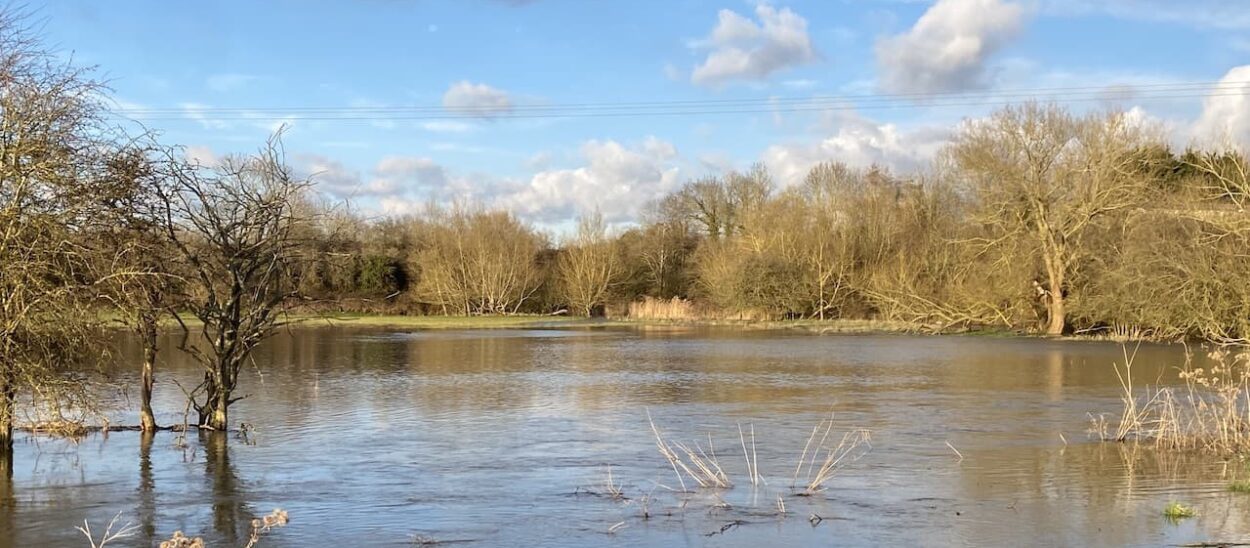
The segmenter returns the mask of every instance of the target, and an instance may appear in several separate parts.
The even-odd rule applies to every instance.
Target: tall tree
[[[557,271],[565,300],[570,306],[586,316],[591,316],[599,306],[605,304],[612,289],[620,280],[623,273],[622,261],[614,239],[610,237],[601,214],[597,212],[579,219],[577,233],[563,250],[557,263]]]
[[[949,151],[980,204],[980,219],[993,233],[984,243],[990,248],[1019,240],[1029,243],[1042,267],[1044,281],[1037,288],[1046,310],[1045,332],[1054,335],[1063,333],[1067,323],[1066,300],[1072,278],[1084,255],[1083,239],[1100,220],[1144,202],[1150,185],[1137,168],[1150,138],[1143,128],[1122,113],[1098,113],[1078,117],[1056,105],[1028,104],[1001,109],[987,119],[966,124]]]
[[[75,388],[63,372],[95,354],[94,317],[87,308],[92,285],[88,234],[101,206],[98,183],[99,151],[104,148],[99,85],[88,70],[77,68],[40,49],[40,44],[25,31],[21,14],[0,10],[0,454],[11,453],[15,403],[23,391],[36,398],[54,396],[63,388]]]

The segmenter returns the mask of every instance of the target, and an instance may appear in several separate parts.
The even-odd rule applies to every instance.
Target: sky
[[[647,203],[692,179],[766,163],[780,187],[797,183],[817,161],[841,161],[856,166],[883,165],[903,174],[924,168],[963,120],[976,119],[1013,100],[1055,100],[1077,111],[1112,108],[1126,110],[1160,128],[1175,147],[1221,139],[1250,144],[1250,11],[1245,0],[882,0],[705,1],[479,0],[237,1],[203,2],[61,0],[35,7],[41,37],[76,63],[96,66],[111,89],[115,115],[160,132],[163,141],[183,145],[189,155],[207,164],[227,154],[252,152],[280,125],[290,165],[317,181],[319,190],[370,215],[414,214],[431,203],[460,203],[506,208],[538,226],[565,227],[577,215],[597,210],[613,223],[637,220]]]

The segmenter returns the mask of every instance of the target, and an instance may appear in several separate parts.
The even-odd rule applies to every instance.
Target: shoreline
[[[662,328],[682,329],[719,328],[749,331],[791,331],[815,334],[883,334],[1037,339],[1042,340],[1096,342],[1137,342],[1137,339],[1121,339],[1099,334],[1071,334],[1059,336],[995,327],[938,329],[933,326],[901,321],[857,319],[730,320],[726,319],[707,319],[687,320],[665,319],[598,318],[540,315],[478,316],[414,316],[354,313],[327,314],[295,313],[290,315],[288,326],[319,327],[348,327],[415,330],[474,329],[574,329],[619,328],[653,329]],[[1175,341],[1143,340],[1158,343]]]
[[[1105,334],[1069,334],[1061,336],[1051,336],[1036,332],[996,327],[984,327],[939,329],[934,326],[901,321],[858,319],[797,319],[785,320],[671,319],[594,318],[529,314],[494,316],[394,315],[390,314],[293,312],[285,316],[281,327],[387,329],[415,331],[516,329],[593,329],[600,328],[679,329],[718,328],[748,331],[791,331],[817,335],[836,334],[879,334],[1005,338],[1084,342],[1135,342],[1172,343],[1178,341],[1112,337]],[[177,330],[177,323],[167,319],[161,323],[163,330]],[[191,329],[199,325],[198,320],[184,316],[183,320]]]

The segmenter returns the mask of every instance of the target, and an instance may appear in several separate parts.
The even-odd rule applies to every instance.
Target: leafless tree
[[[89,231],[101,204],[97,176],[105,129],[101,121],[100,85],[91,78],[90,70],[77,68],[40,49],[38,41],[25,32],[21,13],[0,10],[0,452],[7,456],[11,450],[15,408],[19,393],[26,391],[35,397],[55,397],[61,389],[79,386],[65,374],[69,368],[99,354],[89,302],[92,290]]]
[[[1121,113],[1094,114],[1078,117],[1057,106],[1032,103],[999,110],[988,119],[969,123],[958,136],[950,152],[981,205],[979,220],[992,228],[992,235],[984,240],[987,249],[1022,240],[1035,248],[1045,279],[1037,288],[1047,310],[1046,334],[1062,334],[1067,324],[1066,298],[1070,287],[1069,282],[1083,255],[1082,239],[1095,223],[1116,212],[1121,212],[1147,200],[1148,181],[1136,168],[1139,154],[1150,141],[1145,130]]]
[[[538,263],[539,255],[547,245],[545,239],[510,214],[502,211],[491,212],[456,207],[448,211],[437,209],[431,212],[425,236],[426,243],[415,259],[420,269],[418,291],[423,299],[439,307],[444,313],[472,315],[481,314],[510,314],[518,312],[535,294],[543,283],[542,272]]]
[[[235,395],[241,370],[250,358],[253,349],[281,326],[284,309],[297,294],[301,244],[293,234],[302,221],[296,208],[311,183],[294,177],[285,162],[279,131],[256,155],[227,157],[215,166],[183,164],[171,174],[172,186],[163,196],[166,235],[187,268],[185,306],[200,323],[197,340],[182,345],[205,368],[202,382],[189,393],[199,416],[198,425],[217,430],[228,429],[228,408],[241,397]]]
[[[615,241],[608,233],[602,215],[597,212],[579,220],[577,233],[563,249],[557,263],[557,270],[564,298],[572,308],[587,316],[592,316],[596,308],[605,304],[613,287],[619,283],[623,275],[623,264]]]

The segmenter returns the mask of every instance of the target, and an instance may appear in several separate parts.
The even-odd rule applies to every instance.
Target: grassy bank
[[[1026,332],[996,328],[973,329],[953,328],[941,331],[927,325],[900,321],[857,319],[735,320],[717,319],[670,319],[594,318],[525,314],[502,316],[445,316],[393,315],[350,312],[341,313],[293,312],[285,316],[285,322],[293,326],[310,327],[349,327],[410,330],[469,329],[580,328],[629,327],[642,329],[653,328],[697,328],[712,327],[748,330],[789,330],[823,334],[855,334],[890,333],[935,334],[996,337],[1020,337],[1043,336]],[[1087,341],[1116,340],[1104,336],[1094,335],[1070,335],[1055,338],[1059,340]],[[196,318],[183,314],[182,319],[188,327],[195,328],[200,325]],[[166,318],[161,324],[168,329],[177,329],[177,322]],[[119,320],[111,315],[105,318],[107,324],[121,327]]]
[[[530,315],[493,316],[413,316],[357,314],[314,314],[298,313],[289,315],[289,321],[301,325],[313,327],[321,326],[387,328],[427,330],[440,329],[490,329],[513,328],[559,327],[597,324],[592,320],[562,316]]]
[[[999,330],[951,330],[936,332],[931,326],[899,321],[856,319],[736,320],[712,319],[668,319],[594,318],[524,314],[503,316],[444,316],[394,315],[359,313],[332,313],[294,312],[286,315],[284,321],[294,326],[313,327],[349,327],[414,330],[468,329],[581,328],[622,327],[645,328],[689,328],[718,327],[748,330],[792,330],[823,334],[912,333],[933,333],[997,336],[1022,336],[1022,333]],[[183,313],[182,320],[189,327],[199,327],[199,320]],[[162,322],[163,327],[177,329],[177,322],[167,319]]]

